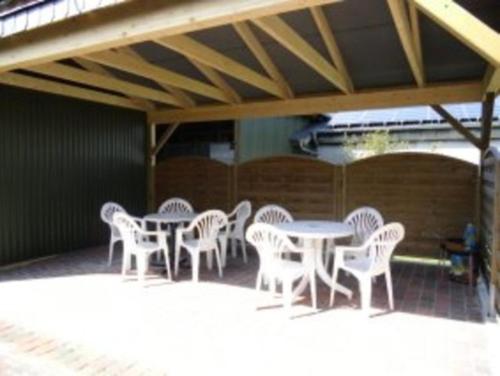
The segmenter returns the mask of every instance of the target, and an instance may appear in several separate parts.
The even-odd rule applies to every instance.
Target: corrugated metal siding
[[[293,152],[289,140],[289,136],[295,131],[301,129],[308,123],[306,118],[300,117],[277,117],[275,118],[253,119],[247,119],[239,121],[239,131],[237,132],[238,158],[241,163],[253,159],[271,156],[289,154]]]
[[[133,213],[142,213],[145,209],[146,192],[145,143],[145,119],[142,113],[118,109],[86,102],[5,87],[0,87],[0,265],[8,263],[67,251],[103,243],[107,238],[108,230],[99,219],[99,211],[102,203],[108,200],[114,200],[122,204]]]

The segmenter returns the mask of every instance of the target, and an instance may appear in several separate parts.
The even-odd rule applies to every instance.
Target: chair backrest
[[[258,223],[277,224],[282,223],[293,222],[293,218],[291,214],[287,210],[280,206],[276,205],[266,205],[258,210],[254,217],[254,223]]]
[[[368,253],[370,261],[370,270],[375,274],[384,272],[397,245],[404,237],[405,233],[404,226],[399,223],[391,223],[381,227],[373,233],[367,241]]]
[[[344,223],[348,224],[354,228],[354,233],[352,241],[352,245],[359,245],[364,244],[369,237],[377,230],[382,227],[384,223],[382,216],[376,209],[369,207],[362,207],[353,211],[348,215],[344,221]]]
[[[193,232],[194,236],[202,242],[211,244],[216,241],[218,236],[221,229],[227,226],[228,221],[227,216],[223,211],[219,210],[208,210],[196,216],[185,230]]]
[[[246,240],[255,247],[258,253],[261,264],[261,268],[266,269],[270,267],[275,260],[280,259],[283,253],[294,252],[299,252],[288,236],[284,233],[272,225],[264,223],[252,223],[246,231]]]
[[[251,203],[247,200],[246,200],[239,203],[235,208],[228,216],[229,220],[236,220],[235,230],[243,230],[246,222],[249,217],[250,217],[251,213]]]
[[[162,203],[158,210],[158,213],[193,213],[194,211],[192,206],[187,200],[180,198],[175,197],[167,200]]]
[[[134,219],[127,214],[123,212],[116,212],[113,217],[113,224],[118,230],[121,236],[123,243],[124,248],[132,247],[140,241],[141,237],[141,229],[137,224]]]
[[[117,228],[113,225],[113,218],[115,213],[126,213],[125,209],[120,205],[114,202],[107,202],[102,206],[100,214],[102,220],[110,226],[111,231],[114,236],[119,236],[119,232]]]

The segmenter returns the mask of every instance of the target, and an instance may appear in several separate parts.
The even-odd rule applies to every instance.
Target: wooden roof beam
[[[196,103],[193,98],[186,93],[180,89],[170,85],[160,82],[155,81],[157,85],[158,85],[166,91],[172,95],[181,103],[183,108],[195,107]],[[117,49],[118,52],[128,55],[144,62],[148,61],[145,59],[130,46],[125,46]]]
[[[175,106],[182,107],[178,101],[171,95],[158,90],[153,89],[140,85],[95,73],[90,72],[59,63],[50,63],[30,68],[28,70],[36,73],[45,75],[99,88],[117,92],[127,95],[136,96]]]
[[[429,17],[463,43],[481,56],[491,65],[496,69],[500,67],[500,34],[491,28],[454,1],[448,0],[412,0],[418,9]]]
[[[348,89],[347,85],[339,71],[334,67],[319,53],[300,35],[278,16],[271,16],[252,20],[257,26],[267,33],[308,65],[318,73],[345,93],[347,93]]]
[[[440,105],[434,105],[436,104],[432,105],[431,104],[431,108],[450,124],[454,129],[475,146],[479,149],[482,149],[482,141],[478,138],[468,129]]]
[[[320,6],[310,8],[311,13],[315,23],[322,37],[324,43],[327,49],[331,59],[337,69],[343,78],[349,92],[351,93],[354,91],[353,84],[348,72],[343,58],[332,31],[330,27],[325,14]]]
[[[190,109],[178,110],[152,111],[148,113],[149,121],[156,123],[167,123],[201,121],[230,120],[245,118],[253,118],[275,116],[285,116],[313,114],[336,111],[344,111],[433,104],[438,103],[474,102],[482,100],[481,82],[466,82],[464,83],[452,83],[436,85],[432,85],[422,88],[411,87],[407,88],[396,88],[380,90],[366,90],[346,95],[339,93],[326,94],[292,99],[273,100],[246,102],[242,104],[222,105],[205,105]]]
[[[148,78],[154,81],[162,82],[166,84],[174,86],[211,98],[224,102],[228,102],[226,96],[220,89],[213,86],[158,66],[122,53],[111,51],[106,51],[84,56],[86,59],[140,76]]]
[[[285,98],[293,98],[294,94],[288,83],[267,52],[250,27],[246,21],[233,24],[233,26],[241,38],[267,73],[275,82],[280,88]]]
[[[144,111],[145,109],[127,98],[101,92],[89,89],[74,86],[45,79],[32,77],[31,76],[15,73],[8,72],[0,75],[0,84],[2,84],[58,95],[70,97],[103,104],[131,109]]]
[[[233,77],[273,95],[279,97],[284,97],[284,95],[274,81],[236,61],[186,35],[180,35],[156,40],[155,42],[165,47],[173,50],[187,57]]]
[[[171,137],[175,131],[180,125],[180,123],[176,123],[169,125],[169,126],[164,132],[158,141],[158,142],[151,152],[153,157],[157,156],[157,155],[165,145]]]
[[[269,15],[301,9],[311,6],[331,3],[339,0],[240,0],[236,1],[218,0],[205,1],[161,0],[150,0],[146,1],[127,1],[115,6],[101,9],[90,14],[86,14],[4,39],[0,41],[0,72],[24,68],[49,62],[146,41],[167,36],[180,34]]]
[[[491,65],[487,68],[483,81],[483,90],[485,94],[488,93],[494,93],[496,96],[500,90],[500,68],[496,68],[496,69],[492,66]]]
[[[387,0],[388,5],[392,15],[401,43],[411,69],[415,80],[418,86],[421,87],[425,85],[425,78],[423,65],[421,57],[418,52],[421,49],[415,45],[415,30],[412,31],[407,11],[403,0]]]
[[[84,69],[90,72],[104,76],[109,77],[115,78],[115,75],[111,71],[100,65],[90,61],[76,57],[72,60]],[[143,98],[132,95],[127,95],[132,101],[143,107],[148,110],[154,110],[157,106],[152,102]]]
[[[242,101],[240,96],[227,82],[218,71],[209,66],[208,66],[193,59],[189,58],[187,59],[209,80],[217,87],[225,93],[228,101],[232,103],[241,103]]]

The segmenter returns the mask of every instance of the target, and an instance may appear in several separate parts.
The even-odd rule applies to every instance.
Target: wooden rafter
[[[175,97],[180,102],[184,108],[195,107],[196,103],[192,97],[191,97],[182,90],[173,86],[160,82],[156,82],[158,85]],[[131,47],[129,46],[125,46],[116,50],[119,52],[128,55],[142,61],[147,62],[144,58]]]
[[[49,63],[47,64],[30,68],[30,71],[49,76],[62,79],[117,92],[128,95],[136,96],[172,105],[181,107],[180,103],[171,95],[164,92],[136,84],[114,78],[72,67],[59,63]]]
[[[252,20],[257,26],[263,30],[307,64],[327,80],[332,83],[342,91],[347,93],[348,89],[339,71],[334,67],[300,35],[278,16],[270,16],[268,17]]]
[[[282,93],[274,81],[263,75],[230,58],[219,52],[203,44],[186,35],[180,35],[156,40],[155,42],[165,47],[176,51],[190,58],[233,77],[278,97],[282,97]]]
[[[174,123],[169,126],[164,132],[153,149],[152,151],[152,155],[155,156],[157,155],[168,141],[178,127],[179,127],[180,123]]]
[[[247,22],[240,22],[233,25],[235,29],[250,50],[270,77],[274,80],[281,90],[284,98],[293,98],[294,96],[293,92],[288,83],[267,52],[250,27]]]
[[[432,85],[422,88],[414,88],[416,87],[362,91],[346,95],[337,93],[320,95],[291,99],[248,102],[242,104],[224,105],[207,105],[185,110],[170,110],[149,112],[148,116],[150,121],[160,124],[165,123],[220,120],[277,116],[284,116],[313,114],[336,111],[361,110],[365,109],[419,105],[426,105],[436,103],[455,103],[480,101],[482,95],[480,82],[467,82]]]
[[[494,106],[495,97],[494,93],[487,93],[485,98],[482,104],[482,121],[481,136],[481,140],[482,150],[487,150],[490,145],[492,125],[492,122]]]
[[[475,51],[487,61],[495,68],[500,68],[500,34],[491,28],[454,1],[446,0],[412,0],[419,10],[425,14],[471,49]]]
[[[122,53],[111,51],[105,51],[85,56],[86,59],[134,74],[181,88],[211,98],[224,102],[227,102],[226,96],[220,89],[202,82],[169,70]]]
[[[418,11],[415,5],[411,0],[407,2],[409,11],[410,21],[410,29],[411,29],[413,45],[416,53],[419,65],[423,68],[423,57],[422,48],[420,27]]]
[[[318,6],[310,8],[311,13],[315,23],[322,37],[324,43],[327,49],[331,59],[337,69],[341,75],[349,92],[354,92],[353,84],[347,69],[343,58],[332,31],[330,27],[325,14],[322,8]]]
[[[226,95],[229,102],[236,103],[241,103],[242,100],[238,93],[231,87],[218,71],[209,66],[208,66],[193,59],[189,58],[187,59],[217,87],[223,91]]]
[[[388,5],[392,15],[401,43],[411,69],[416,82],[419,87],[424,86],[425,81],[423,65],[414,42],[415,38],[412,32],[410,21],[403,0],[387,0]]]
[[[176,0],[169,1],[161,0],[148,0],[145,6],[144,1],[127,1],[120,5],[105,8],[95,12],[52,24],[45,27],[4,39],[0,43],[0,72],[24,68],[49,62],[89,54],[95,52],[164,37],[233,23],[258,17],[301,9],[311,6],[331,3],[339,0],[241,0],[235,1],[221,0],[199,1],[199,2]]]
[[[115,106],[137,110],[145,110],[144,108],[138,105],[127,98],[79,87],[74,86],[45,79],[37,78],[17,73],[8,72],[0,75],[0,84],[4,84],[47,93],[65,96]]]
[[[468,129],[460,122],[456,119],[447,111],[443,107],[439,105],[431,105],[431,108],[448,122],[452,127],[469,141],[475,146],[480,149],[482,149],[482,144],[480,139],[478,138]]]
[[[72,60],[84,69],[90,72],[104,76],[114,78],[115,76],[111,71],[100,65],[93,62],[76,57]],[[131,100],[141,106],[150,111],[155,109],[156,105],[152,102],[143,98],[132,95],[127,95]]]

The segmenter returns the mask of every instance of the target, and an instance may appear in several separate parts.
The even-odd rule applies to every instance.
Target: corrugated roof
[[[331,118],[328,124],[332,126],[350,125],[387,124],[424,123],[439,122],[443,119],[428,106],[418,106],[416,107],[407,107],[388,109],[384,109],[361,111],[353,111],[341,112],[329,114]],[[442,106],[456,118],[463,122],[472,121],[477,121],[481,116],[481,104],[477,103],[469,103],[465,104],[455,104]],[[500,102],[497,101],[494,108],[494,116],[500,116]]]

